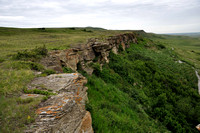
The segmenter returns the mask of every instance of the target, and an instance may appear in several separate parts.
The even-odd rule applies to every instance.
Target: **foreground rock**
[[[93,70],[90,63],[97,62],[101,64],[108,63],[109,61],[108,56],[111,51],[117,54],[120,50],[124,50],[129,47],[131,43],[137,43],[137,39],[134,33],[125,33],[127,34],[122,34],[115,36],[110,37],[104,41],[100,41],[97,39],[90,39],[87,44],[84,44],[77,48],[75,48],[64,50],[57,50],[51,51],[47,57],[42,59],[40,63],[47,67],[46,68],[55,70],[56,72],[61,73],[63,72],[62,67],[66,67],[70,68],[75,71],[77,70],[77,67],[81,67],[81,69],[85,71],[89,74],[92,74]]]
[[[93,133],[91,116],[89,112],[85,110],[85,103],[87,100],[87,88],[83,85],[87,83],[87,80],[81,75],[77,73],[71,73],[69,74],[55,74],[45,77],[41,77],[37,78],[29,85],[29,89],[33,89],[35,88],[51,90],[53,92],[57,94],[53,96],[52,96],[46,101],[41,103],[36,111],[37,117],[35,123],[34,123],[28,127],[30,128],[24,132],[31,132],[44,133],[42,132],[50,133],[48,132],[59,133],[63,132],[66,133]]]

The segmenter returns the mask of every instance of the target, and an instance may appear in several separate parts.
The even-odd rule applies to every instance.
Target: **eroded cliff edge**
[[[124,34],[121,34],[116,36],[112,36],[108,38],[105,40],[101,41],[96,38],[92,39],[89,39],[87,44],[79,45],[81,46],[77,48],[73,48],[65,50],[57,50],[51,51],[47,57],[42,59],[41,62],[46,68],[55,70],[56,72],[60,73],[64,72],[63,71],[62,67],[66,67],[70,68],[74,71],[76,71],[78,67],[83,70],[87,72],[88,74],[92,74],[93,70],[90,64],[96,62],[100,63],[101,65],[109,62],[108,56],[111,51],[116,54],[121,50],[124,50],[129,47],[131,43],[137,43],[137,39],[135,34],[133,33],[128,33]]]
[[[55,70],[59,74],[53,74],[46,77],[39,77],[35,79],[29,84],[28,89],[33,89],[35,88],[43,90],[43,89],[48,90],[55,94],[45,101],[41,103],[36,111],[37,117],[34,123],[30,125],[28,130],[25,130],[25,132],[55,132],[78,133],[93,133],[92,124],[92,120],[90,112],[86,111],[85,106],[86,101],[88,100],[87,95],[87,87],[83,86],[87,83],[87,79],[80,74],[76,72],[78,67],[89,74],[92,74],[93,70],[91,63],[97,62],[102,65],[109,62],[108,56],[111,51],[116,54],[120,51],[125,49],[129,47],[131,43],[137,43],[137,39],[134,33],[128,33],[110,37],[104,41],[100,41],[97,39],[89,39],[88,43],[77,48],[73,48],[65,50],[56,50],[49,52],[48,56],[42,59],[41,62],[46,68]],[[77,73],[63,73],[63,67],[67,67],[71,69]],[[34,94],[25,94],[21,96],[22,98],[31,97],[36,97],[41,96]]]

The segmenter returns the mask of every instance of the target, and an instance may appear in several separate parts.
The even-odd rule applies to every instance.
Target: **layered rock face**
[[[56,95],[51,96],[47,101],[40,103],[39,107],[36,111],[37,117],[35,121],[25,132],[46,133],[93,133],[91,116],[89,112],[85,110],[85,104],[87,100],[87,87],[83,86],[87,83],[87,79],[80,74],[76,73],[71,73],[69,74],[53,74],[46,77],[39,77],[33,80],[28,87],[28,89],[32,89],[49,90]],[[127,33],[119,35],[110,37],[104,41],[100,41],[97,39],[89,39],[88,43],[77,48],[73,48],[65,50],[59,50],[51,51],[48,56],[42,59],[41,62],[46,68],[55,70],[58,73],[63,73],[63,67],[67,67],[73,69],[71,70],[76,71],[78,66],[89,74],[92,74],[93,70],[90,66],[91,63],[97,62],[102,65],[109,62],[108,56],[111,51],[117,54],[120,50],[124,50],[129,47],[131,43],[137,43],[137,39],[133,33]],[[31,98],[41,97],[41,95],[35,94],[25,94],[20,97],[22,98],[33,97]]]
[[[84,45],[82,45],[78,48],[74,48],[65,50],[59,50],[51,51],[48,56],[41,61],[41,63],[49,69],[52,69],[59,73],[63,72],[62,71],[62,67],[66,66],[66,67],[70,68],[75,71],[77,70],[77,65],[79,64],[83,70],[87,72],[88,74],[92,74],[93,70],[90,66],[90,63],[94,62],[94,60],[100,63],[101,64],[108,63],[109,61],[108,56],[111,51],[117,54],[120,47],[124,50],[129,47],[131,43],[137,43],[137,41],[136,37],[134,33],[125,33],[127,34],[123,34],[115,36],[110,37],[104,41],[103,42],[98,40],[99,39],[89,39],[88,43]]]
[[[85,79],[81,74],[75,73],[72,73],[68,74],[56,74],[50,75],[46,77],[39,77],[32,81],[28,87],[30,89],[35,89],[33,88],[51,90],[52,92],[56,94],[56,95],[51,96],[47,101],[41,103],[36,111],[37,117],[35,121],[25,132],[46,133],[52,133],[50,132],[57,133],[93,133],[91,116],[89,112],[85,110],[85,104],[87,100],[87,89],[88,88],[83,85],[87,83],[86,77]],[[34,97],[37,95],[29,94],[25,94],[21,97]]]

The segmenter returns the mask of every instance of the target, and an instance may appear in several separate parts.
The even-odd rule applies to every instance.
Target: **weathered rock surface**
[[[41,63],[49,69],[52,69],[59,73],[63,72],[62,71],[62,67],[66,66],[66,67],[70,68],[75,71],[77,70],[77,66],[80,65],[82,69],[88,73],[88,74],[92,74],[93,70],[91,66],[90,68],[90,63],[94,62],[95,58],[100,64],[108,63],[109,61],[108,56],[111,51],[117,54],[120,46],[121,45],[123,49],[124,50],[129,47],[131,43],[137,43],[137,39],[134,33],[125,33],[127,34],[123,34],[109,37],[105,42],[101,42],[96,39],[89,39],[87,44],[80,46],[82,47],[63,50],[59,50],[51,51],[47,57],[41,60]]]
[[[43,95],[37,94],[23,94],[19,97],[22,99],[33,98],[43,97]]]
[[[38,88],[39,89],[45,88],[49,90],[53,90],[51,91],[57,94],[53,96],[52,96],[46,101],[41,103],[36,111],[37,117],[35,121],[36,122],[31,125],[30,125],[28,130],[24,131],[27,132],[44,133],[51,133],[49,132],[58,133],[93,133],[91,117],[90,113],[85,110],[85,103],[87,100],[87,89],[88,88],[83,85],[87,83],[87,79],[80,74],[76,73],[71,73],[69,74],[56,74],[50,75],[46,77],[41,77],[37,78],[30,83],[29,88],[30,89]]]

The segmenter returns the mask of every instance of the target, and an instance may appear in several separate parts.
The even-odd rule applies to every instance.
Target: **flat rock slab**
[[[40,89],[46,89],[54,91],[52,92],[57,92],[61,90],[66,88],[66,87],[70,86],[73,81],[75,82],[75,80],[81,75],[77,73],[70,73],[68,74],[53,74],[46,77],[40,77],[33,80],[28,87],[29,89],[33,89],[37,88]]]
[[[35,94],[24,94],[20,96],[21,99],[34,98],[43,97],[45,95]]]
[[[70,73],[68,74],[53,74],[46,77],[40,77],[35,79],[29,84],[28,88],[31,89],[37,88],[38,89],[44,89],[51,90],[58,94],[52,96],[47,100],[39,105],[39,107],[36,111],[37,117],[35,123],[34,123],[28,127],[30,128],[24,132],[35,132],[39,133],[46,132],[46,133],[51,132],[82,133],[81,132],[93,133],[92,125],[90,113],[85,110],[85,103],[87,99],[87,87],[83,86],[87,83],[87,79],[80,74],[76,73]],[[30,95],[28,94],[24,94],[23,98],[24,97],[26,97],[25,95]],[[36,96],[35,94],[32,96]]]

